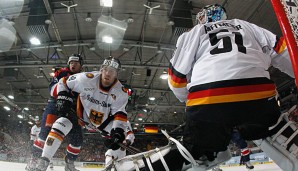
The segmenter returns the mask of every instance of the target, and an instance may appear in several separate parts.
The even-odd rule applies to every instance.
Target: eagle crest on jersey
[[[86,73],[86,77],[91,78],[93,78],[95,76],[91,73]]]
[[[100,125],[102,122],[104,115],[104,113],[99,112],[95,110],[91,109],[90,114],[89,118],[90,116],[90,121],[95,124],[98,125]]]
[[[50,137],[49,136],[46,142],[46,143],[48,146],[52,146],[52,145],[54,141],[54,139]]]

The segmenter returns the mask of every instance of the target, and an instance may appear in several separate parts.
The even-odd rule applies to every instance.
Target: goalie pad
[[[184,146],[177,140],[171,137],[164,131],[161,132],[167,137],[169,141],[168,145],[148,151],[132,155],[127,156],[121,159],[115,161],[105,169],[106,171],[110,170],[121,171],[140,171],[140,169],[145,167],[149,169],[150,171],[154,171],[153,166],[155,162],[160,161],[165,171],[170,171],[169,166],[174,163],[166,163],[165,156],[174,150],[178,150],[184,160],[181,161],[188,161],[189,164],[181,166],[181,169],[185,171],[204,171],[212,168],[221,163],[230,159],[231,157],[229,150],[223,152],[219,152],[216,159],[211,162],[206,160],[202,161],[196,161]]]
[[[277,124],[270,129],[274,129],[278,128],[278,130],[276,134],[271,137],[265,138],[267,139],[257,140],[253,142],[260,147],[282,170],[289,171],[297,171],[298,169],[298,130],[297,123],[293,122],[288,119],[291,112],[295,110],[297,110],[295,105],[287,112],[283,113],[279,119]]]

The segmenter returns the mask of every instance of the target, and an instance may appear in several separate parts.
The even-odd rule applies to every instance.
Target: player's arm
[[[55,72],[53,77],[50,83],[49,87],[49,91],[51,96],[57,98],[57,93],[58,83],[61,78],[66,77],[70,75],[70,70],[67,68],[62,68],[60,69]]]
[[[126,138],[126,145],[130,145],[134,143],[135,136],[132,129],[131,125],[128,121],[127,123],[127,126],[126,135],[127,133]]]
[[[73,114],[72,107],[74,103],[74,97],[73,92],[75,92],[75,88],[76,88],[79,81],[78,82],[79,79],[77,74],[66,77],[64,77],[59,80],[57,90],[57,104],[56,102],[57,112],[58,116],[63,117],[65,117],[69,119],[71,118]]]
[[[192,67],[192,64],[195,59],[196,54],[199,40],[197,40],[199,36],[193,35],[197,33],[193,32],[188,32],[180,36],[178,40],[176,45],[176,49],[171,60],[170,61],[170,65],[168,71],[169,76],[168,79],[168,84],[170,88],[178,99],[182,102],[186,101],[187,99],[188,92],[187,87],[186,88],[188,82],[187,80],[187,76],[190,72]]]
[[[126,129],[127,123],[127,114],[125,108],[127,104],[128,100],[128,96],[127,92],[122,92],[117,95],[120,97],[117,97],[115,102],[111,105],[111,112],[113,116],[113,120],[112,127],[110,134],[111,138],[110,142],[106,146],[114,150],[115,150],[121,147],[117,145],[117,143],[121,143],[125,140],[125,136],[124,132]]]
[[[291,62],[287,48],[285,39],[283,37],[279,37],[269,31],[254,24],[249,23],[249,24],[252,28],[252,30],[255,35],[255,37],[260,44],[262,48],[263,52],[270,56],[272,60],[271,62],[272,66],[279,69],[283,72],[294,78],[294,74]]]

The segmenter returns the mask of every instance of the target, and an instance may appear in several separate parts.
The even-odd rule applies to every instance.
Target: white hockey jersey
[[[34,125],[31,129],[30,136],[30,140],[36,141],[35,140],[37,139],[41,129],[41,127],[37,127],[37,125]]]
[[[126,129],[127,115],[125,108],[127,104],[128,100],[128,95],[126,90],[121,83],[117,80],[111,87],[108,91],[101,89],[100,84],[100,73],[101,72],[97,71],[92,72],[80,73],[69,76],[67,80],[64,78],[60,79],[58,85],[58,93],[62,91],[71,91],[79,93],[79,96],[77,102],[77,112],[78,116],[82,118],[86,122],[90,123],[97,127],[101,125],[108,117],[110,113],[114,116],[113,121],[110,122],[111,128],[119,127],[125,130]],[[110,130],[104,130],[110,132]]]
[[[265,81],[270,79],[269,72],[266,70],[272,65],[291,76],[294,77],[293,70],[284,39],[278,37],[267,30],[250,23],[237,19],[231,20],[223,20],[195,26],[192,30],[181,35],[177,41],[176,50],[170,62],[168,83],[173,92],[180,101],[187,101],[186,105],[189,106],[227,102],[243,101],[259,99],[274,96],[275,92],[275,87],[272,82]]]

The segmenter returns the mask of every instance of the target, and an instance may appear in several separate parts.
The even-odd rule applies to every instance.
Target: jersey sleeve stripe
[[[187,83],[186,75],[182,74],[174,69],[172,65],[170,63],[170,66],[168,70],[170,83],[173,87],[178,88],[184,87],[188,84]]]
[[[286,42],[284,38],[282,37],[279,38],[278,37],[276,43],[274,47],[275,52],[279,54],[285,50],[286,46]]]
[[[127,122],[127,114],[124,114],[126,113],[119,111],[121,112],[117,112],[114,116],[114,120],[119,120],[120,121]]]

